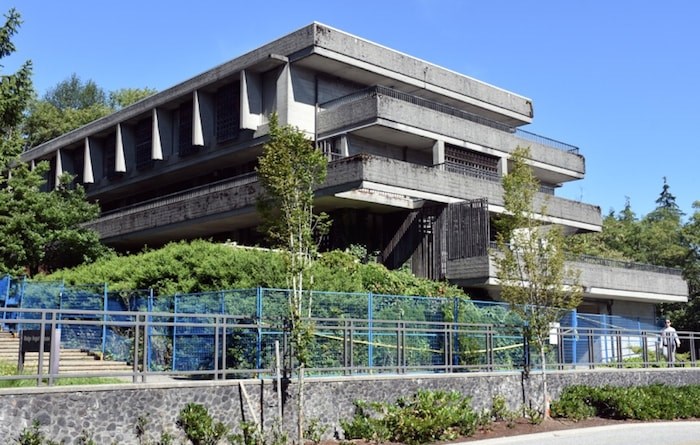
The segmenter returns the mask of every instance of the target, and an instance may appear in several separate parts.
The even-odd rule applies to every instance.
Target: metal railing
[[[11,329],[19,332],[18,355],[29,348],[25,333],[32,332],[37,355],[35,372],[0,377],[0,381],[24,379],[35,380],[38,385],[54,385],[59,379],[71,377],[112,377],[122,381],[136,383],[167,379],[223,379],[273,376],[276,365],[280,364],[286,378],[291,378],[295,367],[289,325],[282,320],[261,320],[218,314],[152,312],[18,309],[18,317],[10,321]],[[311,318],[314,335],[310,348],[311,359],[306,369],[307,374],[317,376],[424,373],[487,372],[533,370],[540,366],[538,354],[528,348],[521,326],[499,324],[390,320],[371,320],[356,318]],[[672,357],[662,344],[659,333],[633,329],[564,326],[552,331],[546,361],[549,368],[568,369],[697,366],[698,332],[678,332],[684,353]],[[125,354],[122,359],[129,367],[122,371],[68,372],[61,371],[60,354],[67,349],[85,349],[89,332],[104,336],[109,346],[102,356],[106,359]],[[196,364],[183,369],[173,369],[174,357],[166,357],[184,337],[189,340],[188,354],[197,359]],[[278,360],[274,344],[281,345],[282,358]]]
[[[567,260],[573,262],[579,262],[589,264],[600,265],[610,267],[658,273],[677,276],[682,276],[682,269],[653,265],[631,261],[612,259],[588,255],[568,253],[566,257]],[[496,242],[491,241],[489,245],[491,249],[498,249],[499,247]]]
[[[530,141],[571,153],[579,155],[579,148],[575,146],[513,127],[484,117],[479,115],[462,110],[413,95],[378,85],[376,85],[326,102],[319,105],[319,112],[333,109],[345,104],[368,98],[373,98],[379,96],[385,96],[404,101],[409,103],[490,127],[498,130],[517,135],[517,136]]]
[[[256,172],[249,172],[230,178],[225,179],[204,185],[193,187],[183,191],[179,191],[125,206],[115,210],[103,212],[98,219],[102,221],[109,219],[120,218],[127,215],[138,212],[155,209],[175,203],[189,200],[232,188],[257,182],[258,178]]]
[[[619,268],[623,268],[642,271],[646,271],[671,275],[680,276],[682,275],[682,269],[654,265],[629,261],[610,259],[586,255],[575,255],[571,254],[568,258],[573,261]]]

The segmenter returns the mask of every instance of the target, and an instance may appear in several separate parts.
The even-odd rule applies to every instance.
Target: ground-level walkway
[[[629,424],[564,430],[533,434],[467,442],[463,445],[604,445],[700,445],[700,421],[678,421],[671,422],[633,423]]]

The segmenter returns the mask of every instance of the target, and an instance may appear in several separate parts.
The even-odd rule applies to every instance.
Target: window
[[[121,174],[115,171],[116,155],[116,134],[112,133],[104,140],[103,149],[103,177],[110,179],[115,179],[121,176]]]
[[[198,151],[199,147],[192,144],[193,130],[193,103],[191,100],[180,105],[179,110],[178,134],[179,138],[178,152],[180,156],[185,156],[193,154]]]
[[[499,157],[493,156],[456,146],[445,144],[445,162],[446,170],[453,172],[495,181],[499,181],[498,167]]]
[[[138,122],[135,128],[135,151],[136,169],[141,170],[148,169],[153,167],[154,163],[152,159],[152,119],[148,118]]]
[[[215,98],[216,126],[216,139],[217,143],[222,143],[237,139],[240,129],[240,96],[239,83],[230,84],[218,89]]]

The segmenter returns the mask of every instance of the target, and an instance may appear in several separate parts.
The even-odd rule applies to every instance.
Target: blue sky
[[[586,159],[586,179],[568,184],[556,193],[561,196],[599,205],[603,213],[622,209],[628,197],[637,216],[653,210],[665,176],[683,211],[690,214],[692,201],[700,200],[697,178],[700,174],[700,87],[700,2],[689,0],[655,2],[644,0],[597,0],[479,1],[439,0],[271,1],[248,2],[201,0],[196,2],[132,0],[111,1],[77,0],[66,2],[24,0],[6,4],[4,8],[15,6],[25,21],[15,39],[17,53],[4,61],[3,74],[11,71],[23,60],[33,60],[35,87],[40,94],[75,73],[109,90],[127,87],[148,87],[163,90],[315,20],[533,99],[535,122],[523,129],[578,146]]]

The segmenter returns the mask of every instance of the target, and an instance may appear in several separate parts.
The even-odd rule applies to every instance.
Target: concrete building
[[[328,180],[317,192],[316,207],[330,213],[334,223],[326,247],[362,244],[377,252],[388,267],[396,267],[410,260],[416,274],[446,279],[468,288],[476,298],[497,297],[494,263],[488,257],[489,242],[493,240],[492,217],[503,211],[503,193],[500,179],[508,170],[510,154],[519,146],[530,146],[530,165],[542,184],[539,200],[548,199],[546,219],[571,233],[601,230],[602,221],[599,207],[558,197],[554,193],[562,184],[584,178],[585,160],[576,147],[521,130],[534,119],[532,100],[321,24],[312,24],[106,117],[29,150],[22,155],[24,162],[50,161],[50,187],[63,172],[71,172],[85,185],[89,198],[100,203],[103,215],[91,224],[106,243],[121,249],[198,237],[233,240],[244,244],[260,242],[255,201],[260,192],[254,169],[268,134],[267,117],[276,111],[282,124],[290,124],[304,131],[329,156]],[[581,269],[586,298],[581,311],[653,318],[655,303],[687,301],[687,285],[676,271],[656,267],[580,257],[573,264]]]

